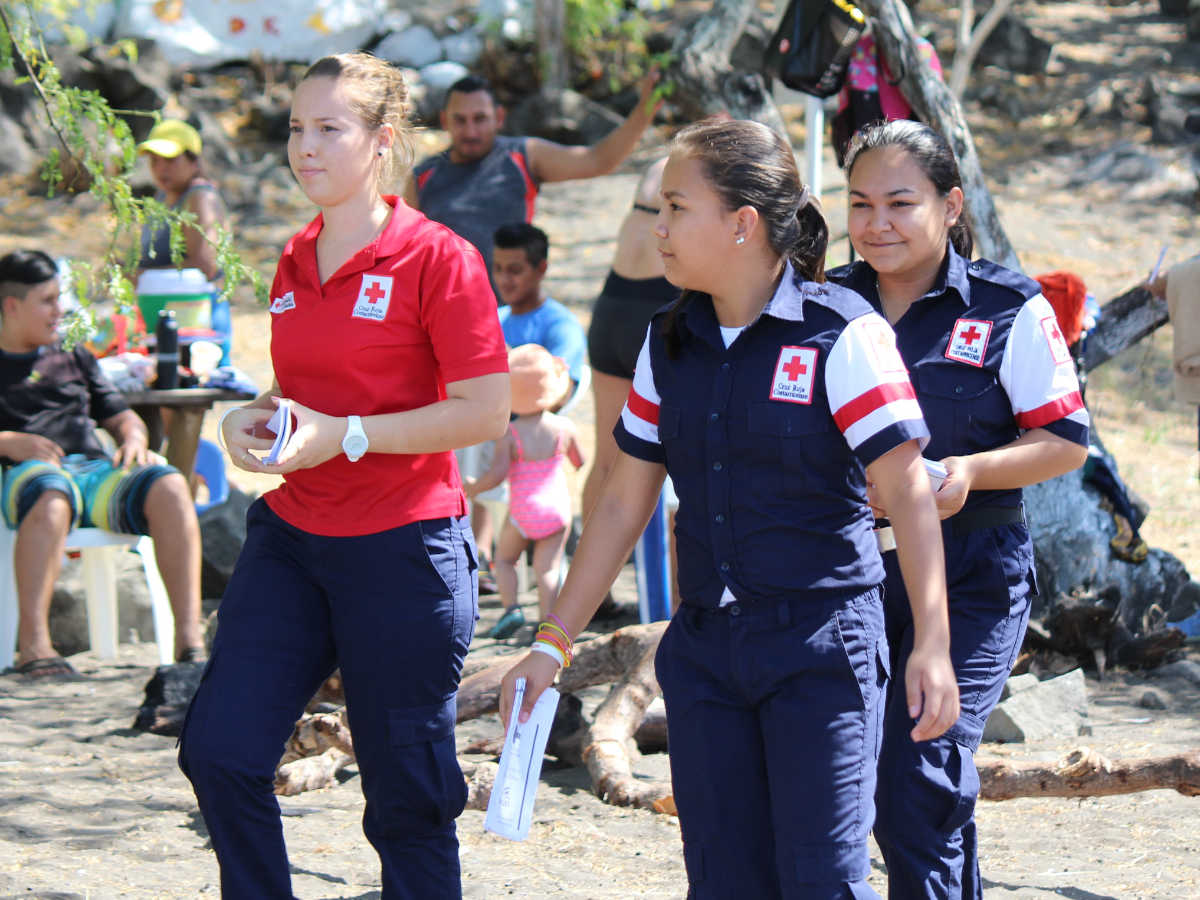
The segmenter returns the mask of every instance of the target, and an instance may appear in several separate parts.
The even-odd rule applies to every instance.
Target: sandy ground
[[[84,681],[44,685],[0,677],[0,898],[185,898],[219,893],[217,870],[190,788],[175,766],[174,741],[129,728],[154,664],[153,647],[127,643],[116,661],[100,662],[89,653],[74,657]],[[1068,75],[1053,81],[1011,78],[1005,90],[1053,93],[1055,112],[1019,121],[969,103],[968,108],[1000,213],[1019,255],[1033,274],[1063,267],[1080,273],[1101,300],[1120,294],[1144,276],[1164,243],[1175,260],[1197,250],[1193,199],[1181,192],[1145,199],[1105,184],[1073,189],[1066,179],[1097,150],[1122,139],[1146,144],[1149,129],[1132,123],[1094,122],[1073,132],[1068,101],[1089,89]],[[1200,801],[1162,790],[1121,797],[1086,799],[1030,799],[980,804],[978,818],[987,898],[1066,897],[1081,900],[1200,897]],[[468,897],[683,897],[685,890],[677,823],[670,817],[607,806],[592,795],[581,770],[549,769],[544,774],[533,831],[525,844],[515,844],[482,832],[482,813],[469,811],[460,820],[464,892]],[[1143,534],[1200,573],[1200,547],[1193,525],[1200,494],[1196,473],[1195,412],[1170,401],[1168,369],[1170,334],[1168,327],[1092,375],[1088,398],[1093,416],[1131,486],[1153,506]],[[1184,680],[1117,672],[1104,681],[1088,679],[1092,734],[1078,739],[984,748],[984,754],[1050,761],[1082,743],[1115,758],[1168,754],[1200,747],[1200,687]],[[611,258],[613,236],[641,170],[661,149],[661,137],[651,137],[617,174],[589,182],[545,187],[536,219],[553,237],[548,290],[586,320]],[[338,787],[281,800],[298,898],[378,898],[377,860],[360,833],[361,797],[353,768]],[[1104,8],[1114,25],[1089,5],[1063,3],[1025,10],[1059,40],[1085,34],[1094,44],[1063,45],[1069,71],[1118,80],[1164,62],[1181,39],[1182,25],[1163,23],[1151,2]],[[103,233],[87,224],[94,210],[86,200],[32,201],[10,191],[0,202],[0,252],[35,242],[58,254],[100,248]],[[312,214],[285,177],[263,184],[264,214],[239,222],[239,238],[269,279],[281,243]],[[236,361],[263,385],[269,384],[267,314],[243,294],[235,302]],[[844,182],[827,154],[823,196],[835,239],[830,262],[844,260]],[[490,717],[459,726],[460,747],[501,732]],[[477,638],[469,664],[518,649]],[[639,775],[666,777],[664,755],[641,760]],[[1159,690],[1166,709],[1146,709],[1138,704],[1149,687]],[[272,480],[233,475],[246,491],[269,490]],[[496,603],[485,598],[480,633],[500,615]],[[634,599],[628,568],[615,590],[619,600]],[[589,403],[574,412],[586,437],[593,419]],[[872,885],[884,891],[887,877],[875,852]]]

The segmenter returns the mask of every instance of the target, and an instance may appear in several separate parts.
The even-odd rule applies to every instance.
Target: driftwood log
[[[980,798],[991,800],[1005,800],[1020,797],[1068,797],[1105,796],[1159,789],[1173,789],[1186,796],[1200,796],[1200,751],[1164,757],[1136,758],[1112,761],[1086,748],[1078,748],[1053,765],[982,758],[976,760],[981,785]]]
[[[632,763],[638,753],[633,738],[650,704],[661,693],[653,670],[657,641],[648,647],[636,665],[628,671],[597,710],[586,740],[583,757],[591,777],[594,791],[600,798],[613,805],[653,809],[660,812],[673,811],[670,783],[642,782],[633,776]]]
[[[355,760],[352,738],[344,709],[334,713],[306,714],[297,724],[277,768],[274,789],[276,794],[288,796],[311,790],[334,786],[337,773]]]

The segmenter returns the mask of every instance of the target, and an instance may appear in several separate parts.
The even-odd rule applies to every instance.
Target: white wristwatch
[[[347,429],[341,445],[344,452],[349,461],[356,462],[368,451],[369,443],[361,422],[361,418],[355,414],[348,416]]]

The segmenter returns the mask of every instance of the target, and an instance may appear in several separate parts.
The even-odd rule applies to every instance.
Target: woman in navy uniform
[[[932,436],[924,455],[944,463],[948,475],[936,494],[945,546],[953,660],[961,699],[961,714],[953,727],[936,740],[918,742],[910,736],[911,721],[902,695],[889,698],[879,769],[875,834],[888,867],[890,898],[981,898],[974,813],[979,784],[973,761],[988,714],[996,704],[1022,642],[1035,589],[1032,541],[1023,514],[1020,488],[1072,471],[1086,459],[1088,423],[1071,358],[1052,310],[1035,281],[987,260],[969,261],[973,242],[963,219],[963,190],[952,151],[940,136],[923,124],[899,120],[865,129],[852,141],[847,154],[850,238],[862,261],[830,273],[830,278],[866,297],[891,323]],[[903,665],[913,641],[897,554],[885,553],[887,624],[893,666]],[[893,512],[886,501],[872,497],[881,516]]]
[[[547,634],[558,626],[571,636],[584,628],[649,518],[668,471],[680,498],[676,524],[681,604],[657,649],[656,670],[667,707],[672,774],[691,898],[871,898],[867,846],[887,668],[880,583],[884,576],[865,488],[869,476],[903,524],[900,551],[918,636],[905,681],[919,739],[934,737],[958,717],[957,694],[949,661],[942,560],[936,513],[919,451],[927,433],[888,325],[859,296],[822,280],[828,229],[800,179],[788,143],[762,124],[729,120],[692,125],[675,137],[664,173],[656,235],[668,279],[684,289],[680,299],[653,318],[615,434],[621,452],[587,523],[566,583],[531,652],[504,679],[500,709],[508,717],[516,678],[527,678],[523,718],[569,654]]]

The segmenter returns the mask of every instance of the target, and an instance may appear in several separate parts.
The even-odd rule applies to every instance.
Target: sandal
[[[510,637],[524,625],[526,620],[520,607],[514,606],[505,611],[497,623],[488,634],[489,638],[500,640]]]
[[[82,677],[69,661],[60,656],[54,656],[34,659],[18,666],[14,666],[4,670],[2,674],[7,675],[18,675],[30,680],[38,680],[43,679],[69,681],[78,680]]]

